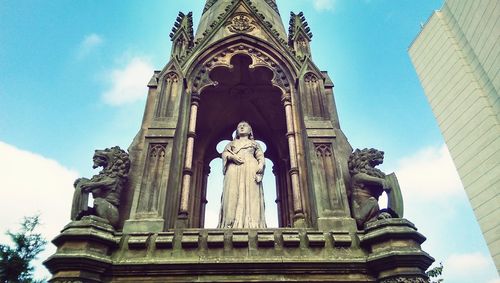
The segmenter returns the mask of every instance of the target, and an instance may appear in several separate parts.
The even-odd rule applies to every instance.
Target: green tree
[[[33,279],[33,271],[34,269],[31,263],[44,248],[44,247],[47,242],[36,230],[40,223],[38,214],[35,216],[25,217],[20,225],[19,231],[15,232],[7,231],[7,235],[11,238],[12,245],[0,244],[0,282],[14,282],[27,283],[40,282]]]
[[[432,283],[440,283],[444,281],[440,276],[441,276],[443,271],[443,267],[442,263],[439,263],[439,266],[435,266],[435,267],[427,271],[426,274],[429,278],[429,282]]]

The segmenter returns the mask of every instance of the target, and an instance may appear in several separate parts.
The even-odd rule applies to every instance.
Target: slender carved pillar
[[[285,227],[285,221],[283,220],[283,216],[284,214],[282,208],[282,206],[285,202],[281,200],[284,194],[281,190],[284,188],[282,178],[283,180],[284,176],[280,176],[280,169],[278,164],[274,164],[273,169],[272,167],[272,172],[275,177],[276,187],[276,198],[275,203],[277,204],[278,210],[278,223],[279,227]]]
[[[204,166],[202,180],[202,185],[201,194],[202,192],[201,198],[201,202],[200,207],[201,205],[200,212],[200,228],[204,228],[205,219],[205,215],[206,205],[208,202],[206,198],[208,181],[209,174],[211,173],[211,169],[208,163]]]
[[[294,220],[294,226],[300,226],[305,225],[304,220],[305,219],[302,204],[302,200],[300,186],[298,165],[296,151],[296,144],[294,127],[292,111],[291,99],[291,95],[287,93],[283,95],[282,100],[284,104],[285,109],[287,132],[288,143],[289,147],[290,161],[290,165],[291,169],[289,171],[292,183],[293,198]]]
[[[186,222],[188,214],[189,198],[189,193],[191,184],[193,156],[193,152],[195,139],[195,135],[197,115],[200,98],[198,93],[193,92],[191,96],[191,107],[189,123],[186,150],[183,174],[181,194],[180,204],[179,211],[179,219]],[[185,226],[188,223],[184,223]]]

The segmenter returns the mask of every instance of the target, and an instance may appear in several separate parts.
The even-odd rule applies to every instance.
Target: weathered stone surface
[[[255,141],[253,132],[249,123],[245,121],[241,121],[236,128],[236,134],[234,140],[229,143],[221,154],[222,159],[224,176],[222,197],[221,198],[220,218],[218,228],[266,228],[264,205],[264,197],[262,180],[264,175],[265,163],[264,153],[259,144]]]
[[[420,244],[424,239],[406,219],[389,219],[375,223],[359,234],[351,235],[346,232],[341,233],[333,231],[326,233],[304,229],[231,230],[227,229],[195,229],[171,231],[148,235],[142,234],[124,235],[115,231],[112,227],[87,217],[82,220],[71,223],[54,242],[59,247],[58,252],[45,263],[54,275],[54,279],[63,278],[74,280],[81,278],[92,280],[88,282],[106,282],[111,278],[111,282],[143,282],[152,280],[205,281],[221,280],[226,276],[232,280],[243,281],[250,279],[257,281],[268,281],[270,277],[279,280],[293,280],[307,282],[318,280],[349,282],[373,282],[402,274],[407,277],[424,278],[423,272],[431,262],[431,258],[420,249]]]
[[[72,207],[71,218],[73,221],[79,220],[83,217],[89,215],[96,215],[100,220],[110,224],[117,228],[120,219],[119,208],[122,196],[121,194],[127,180],[130,166],[129,155],[124,151],[118,147],[113,147],[102,150],[96,150],[93,159],[94,164],[93,168],[103,167],[102,171],[90,179],[84,178],[77,179],[74,183],[75,188]],[[89,193],[93,195],[94,201],[94,206],[89,208],[88,203]]]
[[[402,214],[403,209],[402,198],[394,172],[388,178],[385,173],[375,167],[383,163],[384,152],[374,149],[366,149],[361,150],[357,149],[351,154],[348,164],[351,177],[351,203],[352,215],[356,220],[357,225],[360,230],[370,223],[378,220],[395,217],[402,217],[393,210],[391,206],[395,207]],[[390,196],[389,207],[383,210],[379,209],[378,200],[384,191]]]
[[[352,149],[340,127],[333,94],[333,82],[326,72],[320,70],[312,60],[309,45],[312,36],[302,13],[292,15],[290,41],[286,41],[286,34],[274,0],[242,0],[226,1],[208,1],[195,37],[193,32],[192,14],[179,13],[172,34],[172,59],[163,69],[154,73],[148,84],[149,91],[141,128],[129,148],[130,170],[120,198],[120,205],[114,204],[119,217],[111,219],[107,213],[75,218],[53,242],[59,249],[45,263],[53,275],[51,282],[210,282],[218,281],[245,282],[291,281],[302,282],[419,282],[425,279],[425,270],[433,259],[419,247],[425,239],[409,221],[399,218],[383,219],[375,201],[365,202],[354,196],[365,189],[366,199],[376,199],[384,188],[398,188],[397,179],[378,174],[375,188],[366,187],[369,178],[359,178],[365,172],[350,174],[348,163]],[[275,176],[276,184],[279,228],[265,229],[263,209],[253,210],[264,203],[261,197],[251,197],[239,204],[240,196],[229,197],[219,229],[203,229],[210,162],[219,156],[215,146],[222,140],[232,140],[233,127],[242,120],[248,121],[257,137],[267,144],[266,156],[275,165],[266,172]],[[243,177],[233,172],[226,177],[235,181],[225,189],[224,194],[239,189],[242,182],[251,183],[247,188],[260,192],[263,167],[263,155],[254,150],[245,156],[245,163],[256,160],[257,166],[249,166],[225,155],[226,166],[244,166],[249,176]],[[390,195],[389,205],[402,217],[401,195]],[[80,180],[77,195],[84,190],[87,183],[98,184],[97,180]],[[372,170],[379,163],[378,154],[367,156]],[[76,210],[87,207],[84,197],[75,202]],[[237,219],[258,225],[233,225]],[[233,212],[234,203],[241,207]],[[105,165],[99,158],[96,165]]]
[[[383,280],[397,280],[393,278],[408,278],[415,280],[427,279],[424,271],[433,263],[434,259],[422,250],[420,245],[425,241],[425,237],[418,232],[413,224],[405,219],[386,219],[378,221],[366,225],[365,234],[360,237],[360,245],[370,252],[367,258],[367,262],[370,269],[374,272],[378,272],[378,279]],[[398,281],[387,281],[390,282],[400,282]]]

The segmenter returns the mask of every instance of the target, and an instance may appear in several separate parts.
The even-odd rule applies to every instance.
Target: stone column
[[[294,223],[293,227],[300,227],[305,226],[305,219],[303,210],[301,193],[300,186],[299,174],[296,150],[295,128],[294,125],[292,111],[291,97],[290,93],[283,94],[282,100],[284,104],[286,118],[287,136],[289,148],[290,162],[290,169],[289,173],[291,178],[292,186],[293,197]]]
[[[189,123],[188,129],[186,150],[184,166],[183,171],[181,194],[179,210],[178,218],[179,225],[186,226],[187,222],[189,202],[189,194],[191,183],[192,173],[193,153],[195,138],[196,122],[197,118],[197,114],[200,98],[199,93],[193,92],[191,96],[191,105]]]

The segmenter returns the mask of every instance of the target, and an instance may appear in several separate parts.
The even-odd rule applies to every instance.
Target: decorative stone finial
[[[288,44],[295,52],[296,56],[302,60],[311,55],[309,43],[314,35],[311,32],[307,22],[302,11],[298,14],[291,12],[290,14],[291,16],[289,24],[289,31]]]
[[[194,46],[194,36],[193,25],[192,12],[190,12],[186,15],[180,11],[178,16],[170,34],[170,37],[173,43],[172,50],[172,57],[176,57],[180,59],[184,58],[188,53],[190,49]]]

